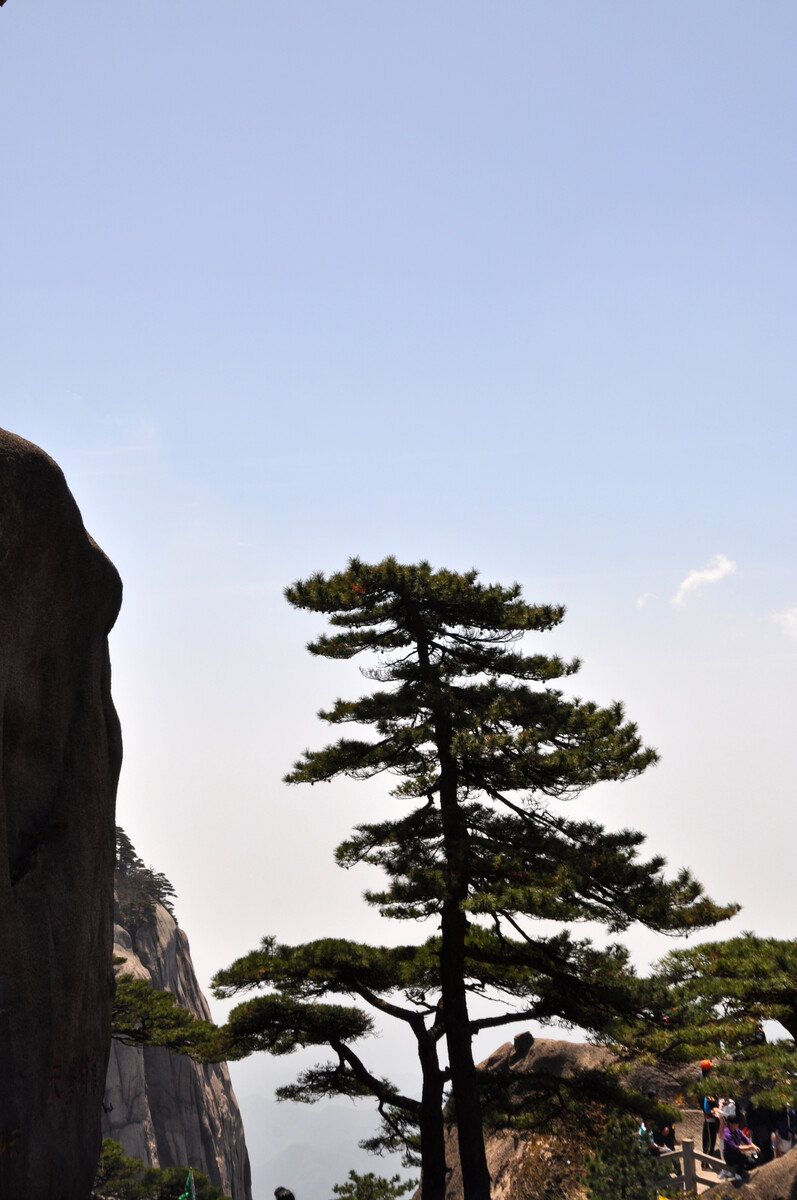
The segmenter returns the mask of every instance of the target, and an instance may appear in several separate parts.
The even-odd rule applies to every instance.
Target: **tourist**
[[[703,1154],[715,1155],[720,1114],[718,1106],[718,1098],[710,1093],[711,1082],[708,1077],[713,1067],[712,1060],[704,1059],[700,1064],[704,1089],[702,1099],[702,1107],[704,1116],[702,1142]],[[708,1164],[704,1162],[702,1166],[707,1170]]]
[[[735,1173],[737,1178],[743,1178],[753,1166],[757,1165],[757,1156],[759,1149],[739,1127],[738,1115],[729,1115],[726,1119],[726,1126],[723,1138],[723,1156],[728,1167]]]

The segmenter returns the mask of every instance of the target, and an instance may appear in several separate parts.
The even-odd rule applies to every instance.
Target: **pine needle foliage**
[[[156,904],[161,904],[174,917],[173,901],[176,895],[174,888],[165,875],[146,865],[136,852],[129,837],[122,828],[116,826],[115,891],[124,924],[134,942],[141,927],[153,918]]]
[[[723,942],[711,942],[670,952],[656,966],[649,980],[639,982],[644,999],[638,1017],[616,1027],[615,1036],[630,1057],[644,1057],[674,1068],[709,1057],[714,1063],[710,1084],[717,1094],[744,1096],[759,1105],[777,1110],[797,1104],[797,941],[760,937],[748,932]],[[779,1022],[791,1036],[767,1042],[762,1036],[762,1021]]]
[[[651,1155],[639,1141],[635,1122],[629,1117],[609,1119],[602,1135],[597,1141],[594,1151],[585,1159],[585,1178],[589,1200],[649,1200],[658,1181],[668,1173],[666,1165]],[[681,1193],[679,1188],[673,1195]]]
[[[379,1176],[370,1172],[362,1174],[350,1169],[346,1182],[332,1186],[333,1195],[341,1200],[396,1200],[410,1192],[414,1191],[417,1186],[417,1180],[402,1181],[398,1174],[388,1178]]]
[[[763,938],[748,932],[722,942],[712,942],[671,952],[662,960],[658,972],[668,989],[674,989],[673,998],[676,1004],[704,1003],[712,1005],[729,1032],[734,1022],[740,1024],[739,1037],[740,1045],[753,1043],[757,1024],[762,1020],[774,1020],[783,1025],[793,1040],[797,1038],[797,940]]]
[[[141,1160],[126,1154],[121,1144],[111,1139],[103,1139],[100,1156],[94,1182],[95,1192],[104,1195],[125,1197],[125,1192],[132,1190],[130,1186],[143,1169]]]
[[[176,998],[171,992],[154,988],[148,981],[126,974],[116,974],[112,1011],[112,1038],[127,1046],[158,1046],[199,1059],[216,1061],[224,1055],[218,1039],[217,1028],[211,1023],[198,1019],[189,1011],[178,1004]]]
[[[163,1169],[151,1167],[144,1168],[142,1161],[125,1153],[121,1144],[111,1139],[104,1138],[92,1193],[93,1200],[178,1200],[184,1193],[188,1167],[176,1166]],[[230,1200],[219,1187],[214,1186],[203,1172],[195,1170],[193,1174],[194,1188],[197,1200]]]
[[[578,961],[589,962],[588,945],[531,933],[528,921],[599,921],[615,932],[637,921],[659,932],[683,932],[712,925],[736,910],[713,905],[687,870],[666,880],[662,858],[639,859],[642,835],[628,831],[608,833],[598,823],[569,821],[556,807],[594,784],[637,777],[657,760],[617,702],[606,707],[567,697],[555,684],[576,674],[579,661],[524,651],[522,637],[552,631],[564,617],[563,606],[526,604],[519,586],[481,584],[476,570],[460,573],[387,559],[373,566],[353,558],[343,572],[327,576],[319,573],[286,589],[286,598],[295,607],[326,615],[333,632],[319,636],[307,646],[311,654],[345,661],[363,653],[375,656],[361,672],[377,687],[355,700],[339,699],[319,716],[330,725],[371,728],[369,738],[354,731],[319,750],[306,750],[285,780],[290,783],[320,783],[343,775],[362,780],[389,773],[399,779],[392,793],[407,811],[391,820],[359,825],[336,853],[343,867],[365,862],[382,868],[387,886],[365,895],[386,917],[435,920],[440,930],[436,970],[457,1123],[465,1200],[488,1200],[490,1188],[483,1143],[479,1083],[470,1042],[478,1023],[470,1020],[467,995],[474,989],[473,962],[502,976],[503,992],[531,1002],[490,1022],[496,1024],[544,1013],[560,1016],[570,1002],[557,996],[557,981],[579,985]],[[604,964],[618,995],[617,955]],[[493,941],[479,956],[477,928]]]

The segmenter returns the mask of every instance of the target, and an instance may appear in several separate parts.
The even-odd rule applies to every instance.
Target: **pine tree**
[[[613,1033],[630,1057],[646,1056],[674,1067],[708,1057],[713,1060],[712,1087],[717,1093],[754,1098],[757,1104],[777,1110],[797,1104],[797,988],[797,941],[759,937],[749,932],[722,942],[712,942],[670,952],[655,967],[649,980],[639,982],[645,1000],[638,1017],[625,1024],[620,1020]],[[778,1021],[790,1035],[788,1039],[765,1040],[762,1027],[764,1021]]]
[[[97,1200],[177,1200],[183,1194],[188,1167],[176,1166],[163,1169],[151,1167],[144,1168],[142,1161],[134,1157],[126,1155],[121,1144],[110,1139],[104,1138],[92,1192]],[[214,1186],[205,1174],[193,1169],[194,1192],[197,1200],[230,1200],[219,1187]]]
[[[112,1008],[112,1038],[127,1046],[158,1046],[205,1061],[218,1061],[224,1057],[216,1025],[198,1018],[180,1005],[172,992],[154,988],[149,981],[128,974],[120,973],[116,975]],[[116,959],[114,965],[119,966],[125,959]]]
[[[332,725],[371,725],[375,738],[345,737],[318,751],[307,750],[286,779],[290,783],[327,781],[342,775],[363,780],[389,771],[402,780],[392,793],[411,810],[397,819],[362,825],[337,851],[342,866],[365,861],[380,866],[389,877],[386,889],[365,895],[384,915],[404,919],[434,918],[440,929],[437,969],[466,1200],[489,1200],[490,1182],[484,1150],[479,1084],[471,1046],[474,1027],[468,1009],[469,961],[516,974],[518,995],[526,995],[529,975],[537,982],[537,1000],[521,1014],[505,1014],[493,1024],[545,1012],[545,999],[554,1017],[565,1003],[560,993],[561,982],[577,983],[585,944],[529,932],[526,919],[597,920],[616,933],[637,920],[652,929],[684,931],[709,926],[737,910],[713,905],[687,870],[666,881],[661,857],[641,862],[636,854],[644,836],[626,830],[613,835],[594,822],[572,822],[551,808],[598,782],[633,778],[657,760],[617,702],[606,708],[565,696],[551,684],[578,671],[579,662],[521,653],[518,643],[525,633],[550,631],[563,619],[563,607],[526,605],[519,587],[479,584],[476,572],[433,571],[428,563],[404,566],[389,558],[374,566],[352,559],[346,571],[328,577],[318,574],[285,590],[293,606],[326,615],[336,632],[309,643],[310,653],[344,661],[364,651],[380,656],[363,674],[383,686],[356,700],[340,700],[319,716]]]
[[[142,1161],[125,1153],[122,1144],[107,1138],[102,1141],[101,1151],[94,1182],[94,1191],[99,1194],[125,1197],[125,1193],[131,1191],[133,1182],[143,1170]]]
[[[444,1073],[439,1064],[438,1045],[443,1033],[440,998],[432,998],[436,980],[436,946],[376,947],[339,939],[325,939],[299,946],[278,945],[274,938],[266,937],[259,948],[214,976],[214,994],[223,998],[263,987],[273,988],[271,994],[250,1000],[233,1009],[221,1033],[226,1058],[239,1058],[261,1049],[280,1055],[308,1045],[326,1045],[335,1053],[335,1061],[304,1070],[295,1084],[278,1088],[278,1098],[312,1103],[325,1096],[372,1097],[378,1101],[382,1131],[365,1145],[376,1153],[401,1150],[405,1165],[421,1165],[424,1200],[444,1195],[446,1176],[443,1117]],[[402,1022],[414,1037],[423,1080],[420,1098],[403,1095],[390,1081],[375,1075],[367,1068],[361,1051],[353,1045],[373,1031],[373,1019],[360,1008],[327,1002],[342,996],[364,1002],[375,1012]]]
[[[350,1169],[346,1183],[334,1185],[332,1189],[334,1195],[342,1200],[398,1200],[416,1187],[416,1181],[401,1181],[398,1173],[388,1179],[369,1172],[362,1175]]]
[[[587,1156],[585,1164],[585,1177],[589,1200],[650,1200],[654,1187],[668,1171],[664,1163],[653,1157],[639,1140],[635,1124],[629,1117],[619,1119],[613,1118],[608,1121],[602,1136],[598,1139],[593,1153]]]
[[[123,922],[134,943],[141,928],[153,918],[156,904],[162,904],[176,920],[173,903],[176,895],[172,885],[165,875],[146,865],[136,852],[130,839],[123,829],[117,825],[115,832],[116,836],[116,853],[114,887]]]
[[[702,1002],[711,1005],[726,1024],[725,1031],[730,1033],[732,1024],[739,1023],[737,1041],[740,1046],[756,1044],[756,1032],[760,1020],[774,1020],[783,1025],[792,1039],[797,1039],[797,940],[763,938],[748,932],[722,942],[711,942],[671,952],[659,963],[657,973],[674,996],[674,1003]]]

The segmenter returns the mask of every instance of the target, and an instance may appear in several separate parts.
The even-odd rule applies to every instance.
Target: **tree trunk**
[[[445,1134],[443,1116],[443,1079],[438,1060],[436,1043],[429,1035],[418,1038],[418,1049],[423,1078],[420,1123],[421,1155],[421,1200],[445,1200],[446,1183],[448,1174],[445,1153]]]
[[[458,766],[452,751],[453,731],[448,700],[439,693],[430,705],[440,772],[439,791],[446,871],[446,892],[441,915],[441,988],[453,1099],[458,1130],[459,1157],[462,1172],[464,1200],[490,1200],[491,1184],[485,1153],[479,1090],[472,1050],[472,1041],[465,983],[465,942],[467,919],[464,908],[470,886],[469,831],[460,806],[458,792],[459,781]],[[437,690],[440,682],[430,661],[428,636],[416,611],[410,614],[409,626],[416,641],[421,676],[432,690]]]
[[[467,922],[463,912],[453,907],[444,911],[442,921],[441,978],[447,1044],[463,1183],[464,1200],[490,1200],[490,1179],[484,1146],[481,1105],[476,1070],[472,1052],[470,1025],[464,981],[464,945]]]
[[[485,1155],[479,1087],[472,1051],[472,1040],[465,982],[465,945],[467,917],[463,907],[468,895],[469,879],[468,829],[458,801],[456,764],[450,752],[451,736],[448,718],[436,717],[440,766],[440,802],[448,879],[441,919],[441,987],[452,1090],[458,1133],[459,1154],[462,1172],[464,1200],[490,1200],[490,1178]]]

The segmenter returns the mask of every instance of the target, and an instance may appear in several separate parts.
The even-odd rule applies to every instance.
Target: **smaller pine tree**
[[[710,1085],[717,1095],[744,1096],[756,1105],[776,1111],[797,1104],[797,994],[794,983],[797,972],[797,940],[766,938],[747,932],[723,942],[710,942],[669,952],[654,968],[650,978],[638,982],[645,1002],[629,1022],[620,1017],[612,1030],[616,1053],[628,1059],[655,1061],[663,1067],[677,1069],[708,1056],[714,1064]],[[766,1039],[762,1022],[778,1022],[789,1033],[789,1038]]]
[[[112,1039],[129,1046],[162,1046],[172,1051],[209,1062],[220,1061],[224,1056],[224,1047],[216,1026],[200,1019],[180,1005],[172,992],[153,988],[149,982],[127,974],[116,974],[112,1011]],[[118,959],[113,964],[118,967],[125,959]]]
[[[654,1187],[668,1173],[666,1164],[655,1158],[639,1140],[636,1123],[631,1117],[609,1118],[592,1154],[588,1154],[585,1161],[585,1181],[589,1200],[650,1200]]]
[[[418,1180],[408,1180],[402,1181],[397,1173],[389,1179],[370,1172],[362,1174],[350,1169],[346,1182],[332,1186],[332,1192],[342,1200],[396,1200],[417,1188]]]
[[[176,1166],[163,1169],[152,1167],[144,1168],[141,1160],[126,1154],[121,1144],[111,1139],[104,1139],[92,1194],[94,1200],[179,1200],[184,1191],[188,1167]],[[194,1170],[193,1177],[196,1200],[230,1200],[219,1187],[213,1185],[204,1173]]]
[[[121,1144],[107,1137],[103,1141],[94,1184],[95,1193],[104,1196],[123,1196],[131,1190],[133,1182],[143,1169],[141,1160],[126,1154]]]

